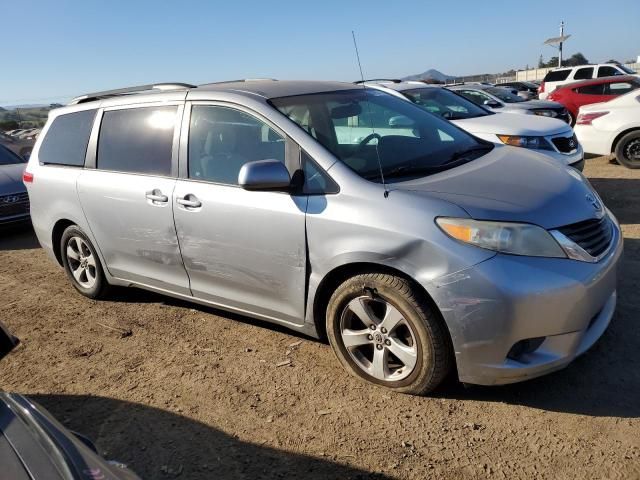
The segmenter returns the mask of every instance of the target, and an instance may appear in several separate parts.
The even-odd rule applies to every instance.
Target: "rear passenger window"
[[[588,85],[576,88],[577,93],[587,95],[603,95],[604,89],[604,84],[597,84],[593,85]]]
[[[565,69],[567,70],[563,70],[551,71],[547,73],[544,79],[544,82],[548,82],[563,81],[567,79],[571,71],[571,69]]]
[[[593,71],[594,71],[593,67],[590,67],[586,68],[581,68],[577,70],[574,76],[574,79],[578,80],[583,79],[591,79],[593,76]]]
[[[40,163],[70,166],[84,166],[86,151],[95,116],[96,110],[92,109],[58,116],[54,119],[40,147],[38,157]]]
[[[237,185],[240,169],[246,163],[258,160],[273,159],[285,163],[285,139],[265,123],[246,113],[227,107],[195,105],[192,109],[189,137],[189,154],[188,161],[190,178],[226,184]]]
[[[97,160],[97,168],[103,170],[167,176],[171,175],[173,137],[177,118],[177,106],[165,106],[163,107],[150,107],[105,111],[102,119],[98,143]]]

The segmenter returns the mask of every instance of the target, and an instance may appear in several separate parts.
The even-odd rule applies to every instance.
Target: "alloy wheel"
[[[409,376],[416,367],[418,356],[416,336],[412,329],[410,324],[396,307],[383,299],[366,296],[361,296],[353,299],[344,307],[340,321],[340,333],[342,341],[350,357],[359,368],[369,375],[381,381],[399,381]]]
[[[97,280],[96,260],[94,255],[85,240],[78,236],[74,236],[69,239],[67,245],[66,254],[69,267],[74,278],[79,285],[86,289],[92,289]]]

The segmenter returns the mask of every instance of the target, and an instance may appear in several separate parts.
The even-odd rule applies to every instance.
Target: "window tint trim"
[[[310,192],[306,190],[307,179],[303,177],[304,181],[300,188],[299,195],[306,196],[312,196],[335,195],[340,193],[340,186],[336,180],[314,160],[312,156],[307,152],[302,147],[298,146],[299,154],[299,170],[304,174],[304,165],[305,161],[311,163],[316,169],[329,183],[329,188],[322,192]]]
[[[169,101],[163,102],[139,103],[113,106],[99,109],[94,124],[88,147],[85,168],[90,168],[99,171],[132,175],[142,175],[151,177],[170,178],[178,178],[178,156],[181,125],[184,115],[185,101]],[[97,157],[99,136],[105,111],[130,110],[141,108],[168,107],[170,106],[177,106],[177,119],[173,132],[171,154],[171,170],[169,175],[164,175],[140,172],[132,172],[101,169],[97,167]]]
[[[239,111],[255,118],[265,124],[285,140],[285,164],[292,178],[294,174],[299,168],[300,162],[296,144],[285,131],[265,116],[243,105],[231,102],[215,100],[195,100],[185,102],[184,111],[180,133],[178,160],[178,178],[183,181],[194,182],[226,187],[243,188],[239,185],[216,182],[209,180],[194,178],[189,178],[189,167],[188,163],[189,151],[189,135],[192,111],[194,106],[207,106],[227,108]],[[285,194],[290,195],[290,192],[284,192],[278,191],[273,193]]]

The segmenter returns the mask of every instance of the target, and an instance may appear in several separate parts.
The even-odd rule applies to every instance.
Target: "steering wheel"
[[[362,140],[361,140],[356,151],[352,153],[354,155],[358,154],[364,147],[374,139],[378,139],[379,141],[382,137],[378,134],[376,133],[372,133],[368,135]]]
[[[362,148],[374,139],[376,139],[380,140],[382,137],[378,134],[374,132],[365,137],[359,144],[359,147]]]

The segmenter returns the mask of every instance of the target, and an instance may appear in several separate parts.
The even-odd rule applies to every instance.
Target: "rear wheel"
[[[79,227],[72,225],[67,228],[63,233],[61,240],[61,255],[64,267],[68,277],[73,285],[80,293],[89,298],[96,299],[105,297],[108,293],[109,286],[107,282],[99,259],[95,249],[89,239]]]
[[[329,302],[327,313],[327,329],[329,340],[339,360],[346,369],[359,378],[403,393],[416,394],[425,394],[436,388],[449,372],[452,360],[448,337],[445,328],[423,297],[422,293],[404,278],[386,274],[370,273],[355,276],[347,280],[336,289]]]
[[[640,131],[632,131],[621,138],[618,142],[615,149],[615,156],[618,162],[628,168],[633,169],[640,168]]]

